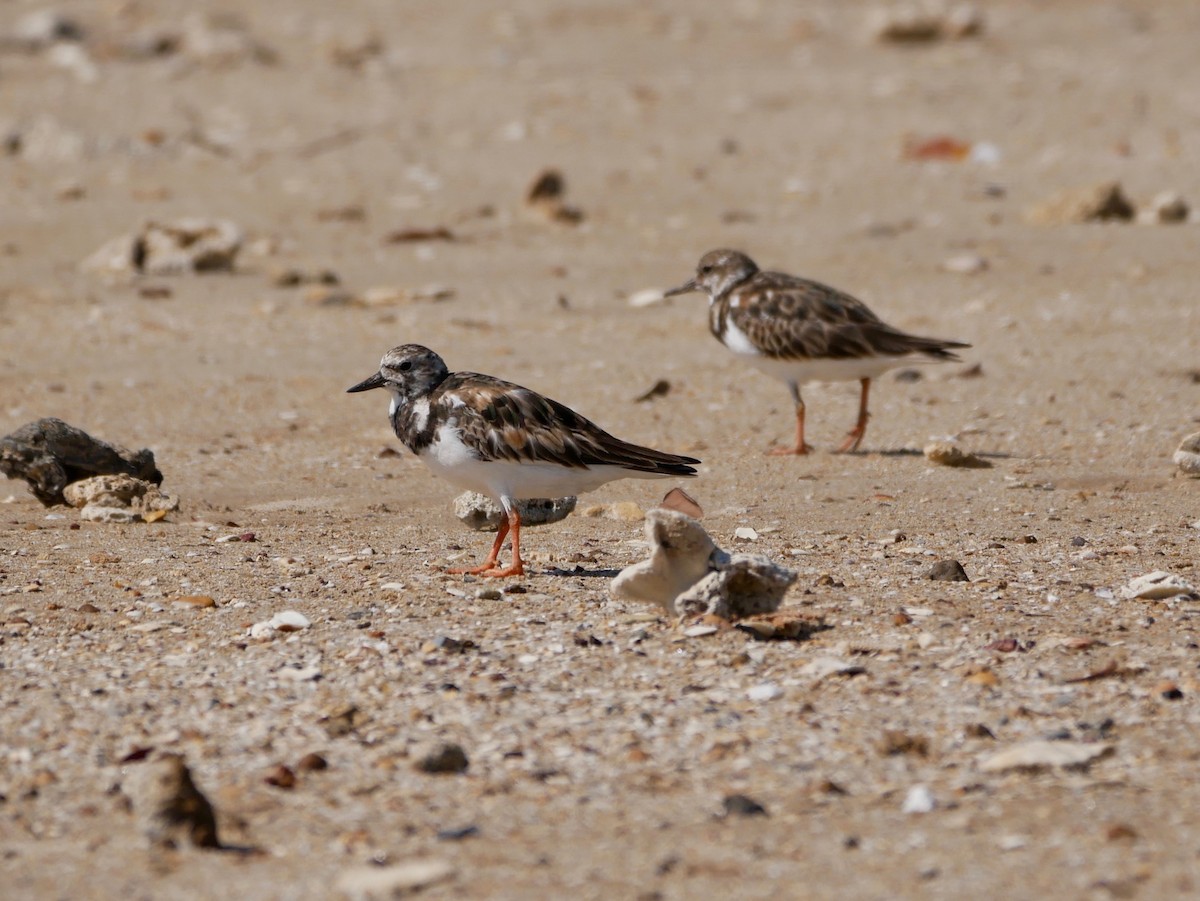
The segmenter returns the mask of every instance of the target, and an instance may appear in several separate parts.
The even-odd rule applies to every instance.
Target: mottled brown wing
[[[782,359],[850,359],[923,353],[937,358],[958,359],[948,348],[970,346],[962,343],[912,335],[898,330],[879,319],[865,304],[850,295],[820,283],[783,274],[766,272],[759,275],[731,293],[727,301],[729,318],[766,355]]]
[[[639,471],[681,475],[693,474],[695,459],[673,455],[621,441],[564,405],[523,387],[489,376],[471,373],[456,373],[439,388],[440,403],[462,401],[463,407],[455,409],[463,441],[484,459],[520,462],[550,462],[570,468],[582,468],[595,465],[615,465]]]

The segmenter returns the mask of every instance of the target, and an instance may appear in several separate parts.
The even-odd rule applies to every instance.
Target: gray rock
[[[690,616],[708,614],[731,620],[772,612],[778,609],[788,589],[797,579],[796,573],[771,561],[763,555],[736,554],[731,556],[721,552],[714,556],[713,565],[718,567],[674,599],[674,609],[677,614]]]
[[[927,573],[927,579],[938,581],[970,581],[962,565],[957,560],[947,559],[936,562]]]
[[[1179,194],[1173,191],[1166,191],[1157,195],[1150,201],[1149,206],[1138,215],[1139,220],[1147,223],[1174,224],[1186,222],[1189,216],[1190,208],[1186,200]]]
[[[454,503],[454,513],[463,522],[475,531],[497,531],[504,516],[500,507],[487,496],[469,491],[457,497]],[[557,499],[530,499],[517,501],[517,507],[522,527],[554,523],[566,518],[576,507],[577,497],[571,496]]]
[[[465,772],[469,765],[469,760],[464,750],[459,745],[452,743],[442,743],[418,759],[415,765],[419,771],[434,774],[459,774]]]
[[[37,499],[45,506],[67,503],[63,492],[67,485],[93,476],[122,474],[156,485],[160,485],[164,477],[156,467],[153,453],[148,448],[136,452],[93,438],[83,431],[56,418],[45,418],[27,424],[0,440],[0,469],[7,477],[24,479]]]
[[[730,794],[723,799],[723,811],[725,816],[767,816],[767,811],[763,805],[746,795],[742,794]]]
[[[1173,461],[1183,474],[1191,476],[1200,476],[1200,431],[1184,438],[1173,455]]]
[[[231,271],[244,240],[242,231],[235,223],[226,220],[189,217],[162,223],[148,223],[136,234],[119,236],[106,243],[80,264],[84,270],[101,274],[122,276],[145,274],[161,276],[220,271]]]
[[[220,848],[215,815],[212,805],[195,784],[183,757],[177,754],[165,754],[158,759],[140,766],[133,771],[125,789],[141,822],[142,830],[152,845],[160,847],[178,847],[187,844],[200,848]]]

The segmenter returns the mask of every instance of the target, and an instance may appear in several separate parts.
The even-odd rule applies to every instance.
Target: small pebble
[[[268,784],[281,789],[292,789],[296,784],[296,777],[294,771],[286,765],[278,764],[267,776],[264,781]]]
[[[911,787],[907,793],[902,806],[902,812],[909,814],[924,814],[932,812],[936,806],[936,801],[929,787],[922,784],[918,784]]]
[[[942,270],[951,273],[967,275],[977,274],[988,269],[989,265],[987,260],[980,256],[972,254],[964,254],[947,258],[941,265]]]
[[[1189,216],[1190,210],[1188,203],[1181,195],[1173,191],[1165,191],[1156,195],[1138,217],[1140,222],[1155,224],[1175,224],[1186,222]]]
[[[936,562],[926,574],[926,578],[936,581],[970,581],[962,565],[957,560],[947,559]]]
[[[767,816],[767,809],[758,802],[743,794],[730,794],[723,799],[723,810],[725,816],[740,816],[744,817],[757,816]]]
[[[460,841],[467,838],[476,836],[480,834],[480,828],[474,824],[456,828],[439,830],[436,834],[437,841]]]
[[[416,761],[415,768],[422,772],[434,774],[459,774],[464,772],[468,769],[469,761],[465,751],[458,745],[454,743],[443,743]]]
[[[321,771],[327,769],[329,765],[325,757],[318,753],[314,752],[309,752],[299,759],[295,765],[295,769],[300,772],[304,772]]]
[[[761,702],[769,701],[782,696],[783,690],[780,686],[774,683],[761,683],[750,688],[746,693],[748,699],[752,701]]]
[[[927,460],[937,465],[958,468],[991,468],[992,464],[973,453],[965,451],[953,443],[946,441],[936,441],[925,446],[923,453]]]

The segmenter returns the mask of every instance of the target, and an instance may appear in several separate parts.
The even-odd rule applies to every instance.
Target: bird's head
[[[387,388],[397,403],[409,403],[428,394],[450,374],[447,366],[437,353],[421,345],[409,344],[392,348],[383,357],[378,371],[363,381],[347,389],[348,394],[380,388]]]
[[[742,252],[729,249],[718,249],[704,254],[697,265],[696,274],[692,279],[673,289],[666,291],[664,296],[673,296],[698,291],[707,293],[711,300],[721,296],[746,280],[754,276],[759,270],[754,261]]]

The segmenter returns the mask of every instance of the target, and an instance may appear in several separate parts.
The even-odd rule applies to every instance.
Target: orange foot
[[[845,440],[842,445],[838,448],[837,453],[845,453],[854,452],[858,450],[866,430],[856,428],[848,433]]]
[[[453,568],[447,568],[442,571],[449,574],[484,575],[497,568],[497,561],[490,560],[477,567]]]
[[[765,452],[767,456],[779,456],[808,455],[813,449],[812,445],[803,444],[790,448],[772,448]]]
[[[496,566],[476,572],[476,574],[489,578],[503,578],[524,575],[525,571],[522,562],[517,562],[503,568]]]

